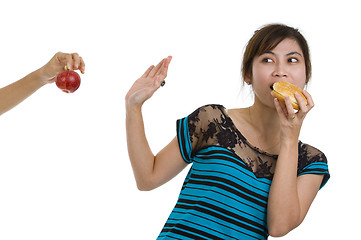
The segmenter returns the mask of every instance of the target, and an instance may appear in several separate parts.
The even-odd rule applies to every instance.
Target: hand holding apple
[[[44,84],[49,83],[51,83],[55,81],[58,74],[63,71],[66,70],[80,70],[81,73],[84,74],[85,68],[85,64],[82,58],[79,54],[75,53],[71,53],[71,54],[59,52],[53,56],[51,60],[40,69],[40,76]]]

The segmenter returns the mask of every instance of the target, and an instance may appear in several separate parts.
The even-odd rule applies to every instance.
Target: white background
[[[360,43],[359,26],[361,19],[357,1],[203,1],[195,0],[134,1],[14,0],[0,3],[0,67],[1,71],[0,86],[4,87],[42,66],[58,51],[79,53],[87,63],[80,88],[73,94],[62,93],[54,84],[45,86],[20,105],[0,117],[0,240],[47,239],[88,239],[155,239],[161,230],[178,197],[187,169],[167,184],[150,192],[141,192],[137,190],[128,157],[126,143],[124,97],[131,85],[148,67],[169,55],[173,56],[166,84],[143,106],[147,137],[155,154],[176,135],[175,120],[187,115],[203,104],[218,103],[230,108],[247,106],[253,101],[248,90],[242,90],[240,73],[242,53],[247,42],[255,30],[267,23],[284,23],[300,29],[309,42],[313,67],[313,76],[308,88],[316,104],[305,120],[300,139],[322,150],[328,157],[331,179],[319,193],[302,225],[281,239],[353,239],[359,234],[360,199],[356,195],[359,190],[360,159],[359,148],[360,129],[358,107],[360,83]]]

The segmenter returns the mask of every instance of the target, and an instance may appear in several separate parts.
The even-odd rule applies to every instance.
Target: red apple
[[[69,71],[64,71],[58,74],[56,78],[56,84],[58,88],[67,93],[72,93],[76,91],[79,87],[81,82],[79,74],[74,71],[68,70]]]

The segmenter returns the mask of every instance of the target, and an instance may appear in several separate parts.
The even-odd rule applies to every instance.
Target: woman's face
[[[268,52],[264,53],[259,56],[254,58],[252,66],[252,84],[255,95],[262,103],[270,107],[274,107],[273,98],[270,93],[272,91],[270,87],[277,81],[287,81],[303,89],[306,83],[306,69],[304,57],[301,48],[295,40],[287,38],[280,42],[275,48]]]

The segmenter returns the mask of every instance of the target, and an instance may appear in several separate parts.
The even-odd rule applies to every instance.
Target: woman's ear
[[[250,76],[250,74],[246,74],[244,80],[244,81],[247,85],[251,85],[252,84],[252,80]]]

